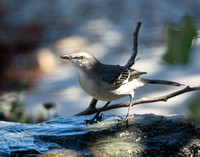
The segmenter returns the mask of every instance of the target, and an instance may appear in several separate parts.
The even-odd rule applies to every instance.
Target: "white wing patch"
[[[114,86],[116,86],[128,83],[128,81],[130,77],[130,70],[126,69],[119,74],[113,79],[111,80],[113,81],[111,81]]]

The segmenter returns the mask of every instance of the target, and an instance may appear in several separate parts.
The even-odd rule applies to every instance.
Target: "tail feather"
[[[147,84],[159,84],[166,85],[179,86],[184,86],[184,85],[177,82],[162,80],[153,80],[143,79],[145,80]]]

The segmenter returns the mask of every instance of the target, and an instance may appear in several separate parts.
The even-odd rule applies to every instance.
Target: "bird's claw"
[[[102,119],[103,115],[103,114],[102,112],[99,116],[99,114],[94,116],[91,120],[84,120],[86,121],[86,125],[90,124],[97,123]]]
[[[127,128],[129,126],[128,122],[129,116],[127,113],[127,115],[124,119],[123,122],[126,123]]]

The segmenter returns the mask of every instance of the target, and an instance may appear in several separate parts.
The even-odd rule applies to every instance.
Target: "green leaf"
[[[167,42],[167,50],[163,58],[164,61],[170,64],[187,64],[189,60],[190,53],[192,44],[192,40],[193,40],[197,33],[197,30],[190,19],[187,17],[185,17],[180,24],[180,26],[177,30],[174,26],[170,25],[166,28]]]
[[[188,107],[188,115],[187,115],[189,119],[190,119],[196,122],[200,122],[200,94],[199,92],[189,104]]]

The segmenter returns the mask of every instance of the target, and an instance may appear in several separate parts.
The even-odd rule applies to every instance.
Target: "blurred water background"
[[[191,52],[188,65],[169,65],[163,62],[162,58],[166,51],[166,35],[165,28],[170,24],[178,25],[185,16],[189,16],[197,29],[199,29],[200,23],[200,0],[187,0],[183,1],[175,0],[161,1],[152,0],[146,1],[142,0],[128,1],[114,0],[78,0],[74,1],[66,0],[53,1],[43,0],[28,0],[15,1],[0,0],[0,80],[1,110],[5,110],[10,111],[12,107],[8,106],[14,102],[18,105],[22,104],[25,108],[22,113],[15,110],[18,114],[26,114],[38,120],[47,119],[56,116],[72,116],[84,110],[89,104],[91,100],[90,96],[83,92],[78,83],[78,74],[74,67],[68,62],[60,59],[60,55],[80,51],[86,51],[92,53],[103,63],[124,65],[129,58],[132,52],[132,34],[138,21],[142,21],[142,26],[139,33],[139,52],[137,57],[142,59],[138,60],[133,68],[149,73],[143,77],[146,78],[170,80],[193,86],[200,85],[200,40],[196,39]],[[197,93],[193,92],[178,96],[166,102],[143,104],[133,107],[133,114],[141,114],[152,113],[161,115],[182,114],[186,114],[188,105]],[[136,91],[135,99],[143,97],[152,97],[167,94],[181,88],[154,85],[150,85]],[[125,115],[127,111],[127,107],[104,112],[107,114]],[[8,112],[2,112],[0,117],[6,118],[17,119],[13,115]],[[114,103],[129,101],[129,97],[111,102]],[[102,106],[105,102],[99,102],[98,107]]]

